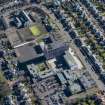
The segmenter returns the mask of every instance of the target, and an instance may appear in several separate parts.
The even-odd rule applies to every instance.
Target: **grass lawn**
[[[105,12],[100,14],[102,15],[100,16],[105,16]]]
[[[4,77],[2,72],[0,72],[0,83],[2,83],[6,82],[6,81],[5,77]]]
[[[103,51],[102,55],[105,59],[105,53]]]
[[[39,27],[37,26],[33,26],[29,28],[32,33],[34,36],[38,36],[41,35],[42,32],[41,31]]]
[[[38,65],[38,67],[40,71],[41,72],[46,70],[46,67],[44,63],[42,63]]]

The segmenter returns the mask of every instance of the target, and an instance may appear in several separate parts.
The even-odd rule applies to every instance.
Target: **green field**
[[[42,34],[42,32],[38,26],[32,26],[29,28],[31,32],[34,36],[38,36]]]

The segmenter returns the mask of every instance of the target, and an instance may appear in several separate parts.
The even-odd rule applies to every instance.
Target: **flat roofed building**
[[[78,66],[75,61],[71,54],[67,51],[66,50],[64,57],[65,60],[70,68],[70,69],[75,70],[73,69],[78,68]]]
[[[35,51],[35,47],[33,44],[33,46],[28,44],[23,46],[22,46],[15,49],[19,62],[22,63],[30,61],[38,58],[43,57],[43,53],[39,52],[41,53],[37,53],[36,49]]]
[[[81,92],[82,90],[80,85],[76,83],[74,83],[70,86],[69,87],[69,88],[72,94],[75,94]]]
[[[96,83],[92,78],[88,72],[87,72],[83,73],[83,74],[79,79],[84,88],[87,89],[91,88],[97,85],[96,84]]]
[[[57,73],[57,76],[61,84],[63,84],[67,83],[67,82],[62,73]]]
[[[35,25],[35,24],[29,27],[27,27],[17,30],[16,30],[13,28],[12,30],[8,31],[7,37],[8,37],[11,43],[14,48],[19,47],[25,44],[27,44],[27,41],[29,43],[38,39],[44,35],[48,34],[47,33],[45,29],[43,29],[45,28],[39,25]]]
[[[42,48],[45,55],[46,59],[51,59],[61,55],[69,48],[69,45],[67,43],[56,41],[53,42],[49,44],[43,44],[43,47]]]
[[[37,71],[38,68],[34,65],[36,64],[31,64],[27,65],[27,68],[31,76],[32,75],[33,77],[37,76],[38,72]]]
[[[23,28],[25,29],[21,29],[17,31],[16,32],[13,28],[13,32],[12,30],[9,32],[8,32],[7,36],[9,40],[10,41],[12,46],[15,48],[18,46],[27,42],[29,42],[33,40],[35,40],[35,36],[32,35],[28,28]]]
[[[65,71],[67,70],[63,71],[63,73],[66,79],[71,81],[72,82],[76,80],[77,79],[77,75],[71,72],[72,71]]]
[[[67,80],[71,79],[71,77],[69,73],[70,72],[64,71],[63,72],[64,75]]]
[[[21,29],[17,31],[18,37],[19,37],[21,41],[30,41],[35,39],[36,38],[32,35],[30,30],[28,29],[30,28],[23,28],[25,29]]]

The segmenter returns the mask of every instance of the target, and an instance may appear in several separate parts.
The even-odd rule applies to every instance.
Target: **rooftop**
[[[81,91],[81,88],[79,84],[75,83],[74,83],[70,86],[69,87],[72,93],[73,94],[77,93]]]
[[[23,28],[25,29],[21,29],[16,31],[14,29],[8,32],[7,36],[9,39],[12,45],[13,47],[14,45],[14,48],[19,45],[23,43],[31,41],[35,39],[35,36],[33,36],[28,28]]]
[[[22,46],[15,49],[16,53],[18,57],[18,59],[21,63],[24,62],[30,61],[35,59],[36,58],[43,56],[43,53],[38,54],[35,50],[35,46],[33,46],[28,44],[23,46]]]
[[[65,84],[66,83],[66,79],[64,77],[62,73],[57,73],[57,76],[62,84]]]
[[[64,57],[69,66],[72,67],[76,65],[77,65],[72,55],[67,51],[66,50]]]
[[[47,33],[43,26],[42,26],[39,24],[35,25],[37,24],[33,24],[32,26],[23,28],[16,30],[14,28],[9,31],[8,30],[8,35],[7,35],[12,45],[13,47],[14,45],[14,48],[18,46],[19,45],[29,42],[39,39],[38,40],[42,39],[41,35],[42,36],[47,34]]]

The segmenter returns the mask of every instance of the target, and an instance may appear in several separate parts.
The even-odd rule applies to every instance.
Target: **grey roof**
[[[57,75],[61,83],[64,84],[66,83],[66,79],[64,77],[62,73],[57,73]]]
[[[34,64],[30,64],[28,65],[27,66],[28,70],[34,77],[38,72],[37,73],[38,70],[36,69],[40,69]]]
[[[69,87],[73,95],[74,94],[80,92],[82,90],[80,85],[76,83],[74,83],[70,86]]]
[[[34,37],[28,28],[23,28],[25,29],[21,29],[17,31],[13,30],[10,31],[7,36],[8,36],[9,41],[11,42],[12,46],[16,46],[21,44],[27,42],[34,40],[35,40],[35,35]]]
[[[96,85],[95,81],[94,81],[88,72],[85,72],[82,76],[81,78],[80,76],[80,80],[83,85],[86,89],[88,88],[92,88],[91,87]]]
[[[26,41],[35,39],[35,38],[34,34],[33,36],[30,30],[28,29],[30,28],[25,28],[23,29],[22,29],[18,31],[17,30],[18,37],[19,37],[21,41]]]
[[[69,66],[73,66],[77,64],[76,63],[74,59],[71,54],[67,51],[66,50],[64,57],[67,62]]]
[[[67,43],[63,43],[58,41],[54,41],[53,43],[46,45],[47,49],[49,50],[56,49],[60,47],[67,46],[68,44]]]
[[[22,62],[27,62],[35,59],[36,58],[41,57],[39,56],[43,56],[43,54],[37,54],[33,46],[28,45],[24,45],[24,46],[16,48],[15,50],[18,57],[19,62],[24,63]]]

